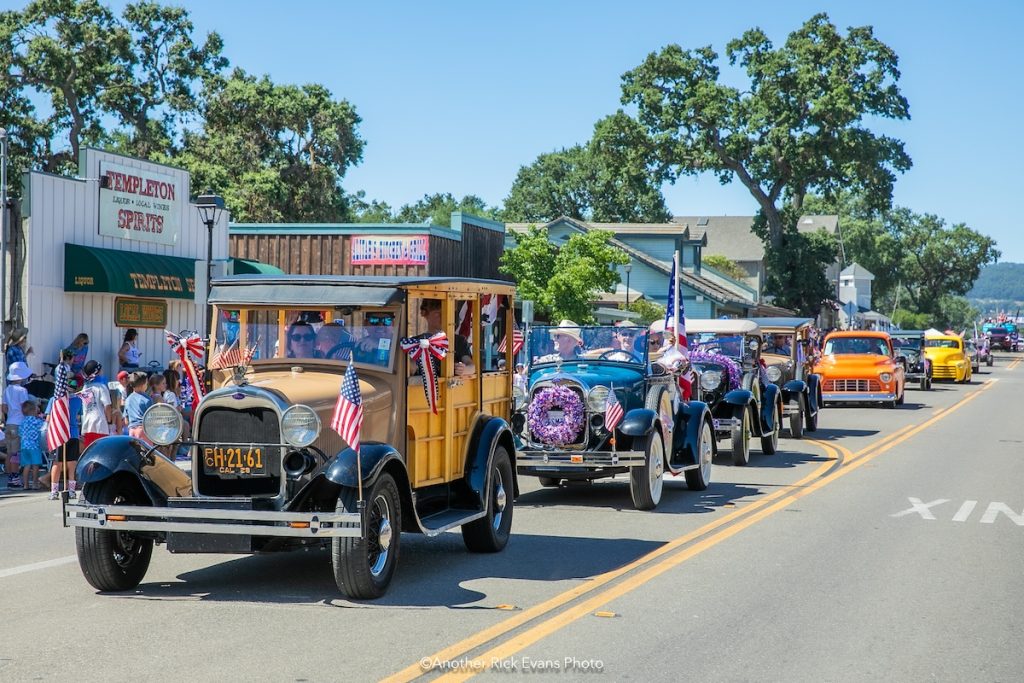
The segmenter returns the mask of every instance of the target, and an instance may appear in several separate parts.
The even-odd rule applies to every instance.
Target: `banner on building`
[[[146,169],[142,169],[100,160],[99,219],[99,231],[101,235],[168,245],[176,244],[180,233],[183,207],[187,202],[183,194],[185,189],[177,177]]]
[[[352,236],[350,240],[350,264],[354,266],[361,265],[386,265],[427,266],[429,254],[429,237],[424,235],[389,236],[376,235],[372,236]]]
[[[115,313],[114,318],[116,327],[153,328],[164,329],[167,325],[167,319],[168,305],[166,301],[160,300],[121,297],[115,297]]]

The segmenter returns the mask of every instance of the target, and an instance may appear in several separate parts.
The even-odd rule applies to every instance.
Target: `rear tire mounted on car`
[[[736,418],[741,420],[741,425],[732,427],[731,441],[732,443],[732,456],[733,464],[739,466],[746,466],[749,462],[749,455],[750,423],[749,410],[747,406],[738,407],[739,414]]]
[[[634,506],[638,510],[650,510],[655,508],[660,501],[663,489],[664,455],[664,443],[659,429],[655,426],[646,437],[644,446],[645,460],[644,465],[630,468],[630,491]]]
[[[486,513],[484,517],[465,524],[461,527],[464,543],[471,552],[489,553],[501,551],[508,542],[512,522],[514,490],[510,457],[504,447],[499,445],[495,448],[491,463],[491,476],[489,480],[489,490],[486,502]]]
[[[102,591],[123,591],[136,587],[144,578],[151,560],[154,540],[141,538],[130,532],[104,530],[85,527],[75,527],[76,547],[80,567],[87,581],[95,588]],[[84,496],[89,503],[96,505],[150,505],[137,483],[119,475],[85,487]]]
[[[398,561],[401,532],[401,504],[397,486],[391,474],[385,472],[379,476],[366,499],[366,521],[365,538],[337,537],[332,539],[332,567],[337,587],[351,599],[373,599],[384,595],[393,575]],[[338,512],[358,513],[358,491],[347,487],[342,489],[336,508]]]

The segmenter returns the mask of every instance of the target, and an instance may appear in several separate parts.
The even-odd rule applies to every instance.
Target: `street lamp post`
[[[625,303],[627,310],[629,305],[629,297],[630,285],[629,287],[630,279],[630,275],[632,267],[631,263],[624,264],[624,269],[626,276],[626,294]]]
[[[206,338],[211,339],[213,325],[212,312],[212,306],[210,302],[210,294],[212,275],[212,265],[213,231],[220,213],[224,210],[225,206],[223,198],[215,194],[209,188],[205,193],[199,196],[195,203],[200,215],[201,219],[206,226],[208,231],[206,294]]]

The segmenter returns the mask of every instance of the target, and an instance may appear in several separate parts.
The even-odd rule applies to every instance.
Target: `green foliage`
[[[386,223],[394,221],[393,211],[388,203],[380,201],[366,199],[365,191],[360,190],[346,198],[350,213],[350,218],[353,222],[366,223]]]
[[[959,333],[965,330],[973,330],[973,326],[980,316],[980,312],[975,308],[963,297],[946,295],[938,298],[937,310],[933,319],[933,326],[943,330],[951,329]]]
[[[639,314],[640,318],[636,322],[641,325],[649,325],[656,320],[664,320],[666,311],[664,306],[656,302],[645,299],[638,299],[630,302],[625,308],[629,311]]]
[[[763,212],[758,212],[751,230],[765,242],[765,262],[767,274],[765,285],[765,292],[774,297],[772,304],[794,310],[802,315],[815,316],[820,312],[822,302],[826,299],[835,297],[834,285],[825,278],[825,268],[836,261],[837,245],[834,235],[824,230],[808,233],[798,231],[796,211],[791,207],[785,207],[782,213],[785,218],[785,226],[778,246],[773,246],[770,240],[767,220]]]
[[[545,222],[564,216],[581,220],[604,222],[663,222],[672,218],[660,190],[660,182],[649,169],[653,162],[654,146],[638,123],[620,111],[597,122],[592,139],[584,146],[578,145],[555,152],[540,155],[531,165],[520,168],[504,206],[502,216],[506,221]]]
[[[404,223],[425,223],[438,226],[449,226],[451,222],[451,214],[457,210],[482,218],[494,219],[497,213],[497,209],[487,207],[485,202],[480,198],[474,195],[467,195],[458,201],[451,193],[436,193],[431,195],[426,195],[414,204],[407,204],[402,206],[397,213],[393,222]]]
[[[768,243],[778,249],[791,222],[784,220],[778,203],[785,198],[799,214],[805,195],[813,190],[827,195],[848,187],[869,198],[872,207],[888,207],[896,172],[906,171],[912,163],[899,140],[870,132],[865,125],[865,118],[909,119],[908,105],[895,83],[899,77],[897,54],[874,37],[872,27],[852,27],[844,37],[825,14],[817,14],[789,36],[783,46],[776,48],[761,29],[751,29],[725,47],[728,62],[745,68],[750,84],[740,89],[719,83],[718,54],[709,46],[693,49],[669,45],[623,76],[622,102],[636,104],[638,119],[656,145],[657,174],[670,182],[681,176],[713,172],[723,184],[737,178],[757,201],[766,223]],[[789,278],[788,274],[775,272],[777,282]]]
[[[519,299],[534,300],[537,313],[552,320],[567,318],[581,324],[593,322],[591,303],[599,293],[612,290],[620,281],[616,266],[629,262],[626,254],[609,243],[611,232],[597,230],[572,235],[564,245],[559,247],[550,242],[546,231],[534,225],[524,234],[515,234],[516,246],[502,253],[501,270],[516,279]]]
[[[175,159],[192,173],[194,187],[209,187],[223,195],[236,222],[339,222],[349,219],[347,197],[339,184],[347,169],[362,159],[363,142],[355,130],[361,119],[346,100],[334,100],[330,92],[321,85],[276,85],[266,75],[258,79],[236,68],[229,78],[217,83],[208,94],[205,109],[205,126],[201,132],[186,134],[184,151]]]
[[[932,326],[932,318],[931,314],[923,313],[915,313],[901,308],[897,308],[891,318],[894,324],[905,330],[922,330],[927,329]]]
[[[1024,301],[1024,264],[1004,262],[988,265],[980,269],[979,276],[967,296],[974,299],[989,299],[1019,301]]]
[[[702,265],[706,265],[734,279],[742,281],[749,277],[745,270],[726,256],[713,254],[701,255],[701,261]]]

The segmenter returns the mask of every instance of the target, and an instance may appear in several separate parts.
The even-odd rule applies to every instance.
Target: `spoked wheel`
[[[732,427],[731,439],[732,443],[732,454],[733,464],[739,466],[746,466],[749,462],[749,456],[750,422],[749,411],[746,406],[739,408],[741,425]]]
[[[650,510],[655,508],[660,501],[663,488],[664,456],[664,445],[659,429],[653,428],[647,437],[645,447],[645,463],[641,466],[630,468],[630,492],[636,510]]]
[[[688,470],[684,473],[687,486],[690,490],[701,491],[707,488],[711,479],[711,470],[714,438],[711,425],[705,420],[701,426],[697,454],[699,466],[695,469]]]
[[[489,495],[486,503],[487,509],[485,516],[461,527],[464,543],[471,552],[497,552],[502,550],[508,542],[512,522],[514,489],[511,462],[505,447],[497,446],[492,457]]]
[[[772,430],[769,434],[761,437],[761,447],[762,453],[770,455],[776,453],[778,449],[779,434],[781,429],[780,412],[777,404],[774,405],[772,415],[773,415]]]
[[[339,589],[351,599],[374,599],[384,594],[393,576],[397,564],[400,545],[401,505],[397,487],[391,475],[383,472],[374,485],[367,499],[365,538],[339,537],[332,538],[332,566],[336,583]],[[358,513],[358,494],[355,489],[343,488],[336,507],[338,512]]]
[[[79,563],[86,580],[95,588],[102,591],[123,591],[136,587],[145,576],[152,557],[153,540],[139,537],[132,532],[104,530],[76,526],[76,546]],[[114,477],[97,483],[87,485],[84,494],[89,503],[97,505],[149,505],[149,501],[135,482],[119,477]]]

